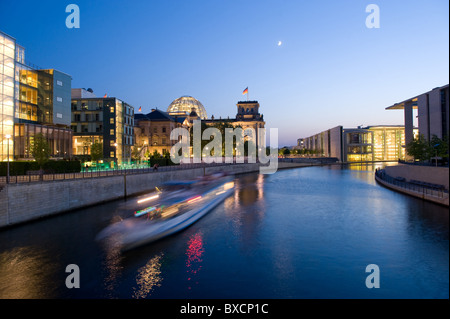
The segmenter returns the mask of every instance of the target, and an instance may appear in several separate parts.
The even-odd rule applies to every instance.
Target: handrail
[[[440,198],[444,198],[448,197],[449,191],[442,185],[431,184],[425,185],[420,184],[415,181],[411,182],[404,179],[399,178],[395,178],[387,174],[384,169],[377,169],[375,172],[376,177],[377,177],[385,182],[404,189],[407,190],[416,192],[425,195],[429,195]]]

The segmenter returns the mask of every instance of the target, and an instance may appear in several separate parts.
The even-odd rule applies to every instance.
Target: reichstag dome
[[[182,97],[175,99],[169,106],[167,110],[168,113],[175,113],[182,112],[187,114],[191,114],[193,107],[197,115],[202,119],[207,119],[207,114],[205,109],[203,105],[196,99],[190,96],[182,96]]]

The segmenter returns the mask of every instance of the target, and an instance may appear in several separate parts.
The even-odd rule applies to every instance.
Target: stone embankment
[[[226,172],[232,174],[238,174],[254,172],[258,172],[260,164],[254,163],[238,164],[218,166],[207,166],[195,168],[150,172],[139,174],[129,174],[89,178],[81,178],[47,181],[38,181],[27,183],[13,183],[0,185],[0,227],[18,224],[48,216],[82,208],[130,196],[138,195],[152,190],[166,181],[188,179],[217,172]],[[278,162],[278,169],[317,165],[316,163],[296,162]]]

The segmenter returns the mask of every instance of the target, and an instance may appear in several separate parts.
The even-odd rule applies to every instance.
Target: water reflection
[[[107,294],[109,298],[113,298],[113,295],[116,290],[118,283],[118,281],[121,275],[123,268],[121,264],[122,259],[122,255],[118,245],[110,244],[108,246],[105,250],[106,254],[105,258],[103,262],[104,268],[107,273],[104,280],[104,284]]]
[[[253,174],[249,175],[244,175],[235,181],[235,189],[234,196],[226,199],[224,203],[225,213],[228,219],[232,224],[232,230],[234,235],[239,238],[244,248],[250,248],[257,240],[259,231],[266,209],[265,205],[264,192],[265,175],[261,174]]]
[[[162,279],[161,272],[161,260],[163,256],[163,253],[160,253],[149,260],[146,265],[138,269],[138,274],[136,278],[136,282],[139,288],[133,288],[134,293],[132,297],[137,299],[141,298],[145,298],[150,296],[155,287],[161,286]]]
[[[17,247],[10,250],[0,253],[0,298],[11,299],[53,298],[54,289],[49,284],[54,280],[53,275],[56,271],[62,269],[56,263],[52,262],[52,259],[45,250],[35,247],[28,246],[26,247]]]
[[[195,281],[195,277],[202,267],[201,262],[202,264],[202,256],[204,253],[203,240],[203,236],[200,232],[191,236],[188,242],[188,246],[186,252],[187,259],[186,262],[186,266],[187,270],[186,271],[188,275],[188,289],[192,289],[193,284],[198,284],[198,281]]]

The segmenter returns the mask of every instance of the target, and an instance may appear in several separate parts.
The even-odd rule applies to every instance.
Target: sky
[[[0,0],[0,30],[15,38],[25,49],[26,60],[42,68],[55,68],[72,76],[72,88],[92,88],[97,96],[114,96],[147,113],[153,108],[166,110],[172,101],[183,95],[193,96],[205,106],[208,116],[234,118],[237,111],[236,102],[248,99],[242,93],[247,86],[250,100],[258,100],[267,128],[278,128],[278,145],[295,146],[298,138],[307,137],[336,126],[385,125],[403,124],[403,111],[384,110],[391,105],[449,83],[449,4],[447,0],[408,1],[398,0],[341,0],[337,1],[263,0],[133,0],[125,1],[105,0],[85,1],[67,0],[15,1]],[[66,28],[66,5],[76,3],[80,10],[80,28]],[[370,3],[379,7],[379,28],[367,28],[366,19],[372,12],[365,12]]]

